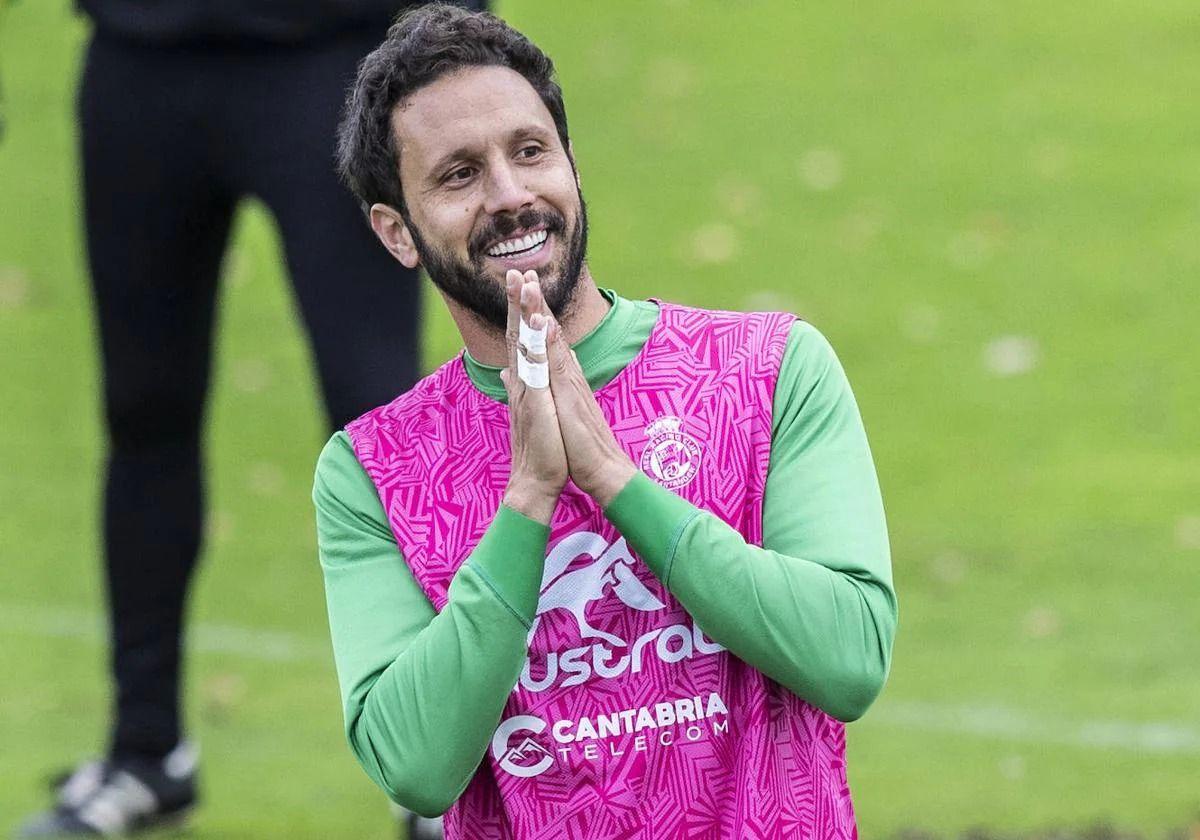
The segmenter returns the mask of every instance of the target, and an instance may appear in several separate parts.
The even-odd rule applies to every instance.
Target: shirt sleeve
[[[319,546],[331,633],[349,744],[368,776],[398,803],[426,817],[443,813],[462,793],[479,765],[525,660],[527,633],[534,619],[549,528],[502,505],[480,542],[452,579],[446,607],[438,614],[408,568],[392,534],[374,486],[358,462],[346,433],[338,432],[327,444],[318,461],[313,490]]]
[[[888,672],[898,612],[891,571],[890,551],[881,495],[862,420],[845,373],[828,341],[812,325],[797,321],[790,334],[774,396],[772,447],[765,490],[763,547],[749,545],[735,529],[638,473],[611,503],[605,514],[711,638],[803,699],[844,722],[860,718],[881,690]]]

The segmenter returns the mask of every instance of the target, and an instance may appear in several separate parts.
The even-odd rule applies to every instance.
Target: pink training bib
[[[634,553],[592,500],[569,483],[553,517],[544,574],[525,667],[505,706],[483,763],[444,821],[447,840],[597,840],[681,838],[856,838],[857,834],[846,776],[843,726],[713,642]],[[773,394],[793,317],[785,314],[712,312],[663,303],[657,324],[639,355],[595,396],[619,443],[648,476],[737,529],[749,543],[761,545],[763,495],[771,444]],[[472,386],[460,355],[388,405],[368,413],[346,427],[357,455],[379,492],[399,548],[436,610],[444,608],[451,579],[481,538],[499,506],[510,468],[508,408]]]

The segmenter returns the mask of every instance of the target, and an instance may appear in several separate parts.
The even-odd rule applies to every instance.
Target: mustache
[[[507,214],[492,216],[484,226],[472,236],[469,245],[469,251],[472,259],[480,259],[488,248],[497,242],[506,238],[516,230],[538,227],[544,227],[548,232],[561,234],[565,229],[565,218],[557,211],[528,208],[516,214]]]

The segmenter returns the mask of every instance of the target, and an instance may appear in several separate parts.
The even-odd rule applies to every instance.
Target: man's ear
[[[376,235],[390,253],[407,268],[413,269],[420,265],[420,259],[416,249],[411,232],[400,213],[389,205],[377,203],[370,207],[370,223]]]
[[[575,161],[573,146],[573,140],[568,139],[567,153],[572,167],[577,185],[577,189],[581,190],[581,179]]]

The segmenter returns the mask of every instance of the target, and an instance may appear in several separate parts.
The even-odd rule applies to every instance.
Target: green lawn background
[[[884,836],[907,825],[954,833],[974,824],[1009,830],[1109,819],[1155,836],[1200,814],[1200,283],[1200,20],[1193,3],[739,2],[554,3],[513,0],[499,10],[548,50],[558,63],[592,224],[591,267],[602,285],[714,308],[789,308],[815,323],[834,343],[856,388],[885,494],[902,615],[892,674],[883,698],[849,733],[849,768],[864,837]],[[0,15],[0,79],[7,130],[0,147],[0,833],[41,802],[44,775],[100,746],[108,697],[101,639],[97,523],[101,437],[94,343],[81,246],[72,104],[85,28],[63,0],[22,0]],[[188,718],[204,752],[206,806],[196,819],[194,837],[390,837],[386,808],[344,746],[308,497],[314,460],[326,435],[269,216],[249,203],[227,258],[208,440],[210,514],[207,545],[190,608],[198,627],[188,675]],[[456,352],[457,335],[434,295],[427,295],[427,368]],[[256,655],[217,650],[244,628],[282,635],[253,637]]]

